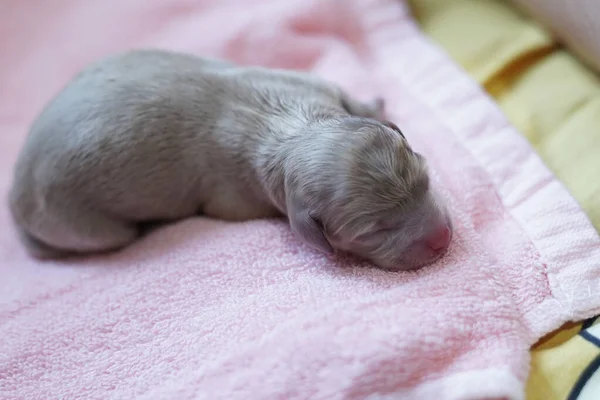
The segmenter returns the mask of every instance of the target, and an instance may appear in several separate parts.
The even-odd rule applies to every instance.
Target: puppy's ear
[[[314,249],[327,254],[333,254],[333,250],[324,233],[324,229],[321,223],[312,215],[304,202],[296,195],[292,193],[287,197],[287,212],[289,221],[292,231],[308,245]]]
[[[373,110],[375,115],[375,119],[380,120],[380,121],[385,120],[386,116],[386,105],[385,100],[381,97],[375,97],[370,103],[371,107]]]
[[[383,124],[384,125],[399,133],[401,136],[401,137],[405,139],[405,137],[404,135],[398,126],[394,123],[388,120],[386,120],[382,122]]]
[[[343,107],[350,115],[375,119],[380,121],[385,119],[385,102],[383,98],[377,97],[368,102],[357,101],[345,93],[342,93],[341,98],[341,102]]]

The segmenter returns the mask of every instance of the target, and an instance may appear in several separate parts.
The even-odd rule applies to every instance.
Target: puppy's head
[[[298,178],[289,180],[287,195],[287,208],[291,226],[294,232],[314,248],[330,253],[338,249],[354,254],[386,269],[406,270],[419,268],[438,259],[449,246],[452,235],[452,223],[448,212],[443,202],[432,188],[425,159],[411,149],[400,130],[393,123],[383,123],[366,118],[346,117],[341,119],[321,122],[311,129],[320,129],[311,144],[312,148],[298,149],[312,155],[303,159],[302,174],[292,174]]]

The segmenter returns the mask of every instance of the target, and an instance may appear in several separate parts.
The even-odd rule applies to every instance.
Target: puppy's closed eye
[[[373,226],[369,231],[362,233],[354,238],[354,242],[358,243],[365,242],[383,234],[399,230],[399,224],[395,223],[379,221],[373,225]]]

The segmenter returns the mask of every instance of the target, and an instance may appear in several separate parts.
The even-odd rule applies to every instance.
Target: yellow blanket
[[[548,165],[579,202],[596,228],[600,231],[600,80],[567,50],[560,47],[549,32],[521,13],[507,0],[410,0],[413,10],[423,29],[436,42],[494,97],[511,122],[525,135]],[[565,327],[540,341],[531,349],[532,363],[527,389],[527,400],[576,400],[600,399],[600,324],[596,325],[593,319],[573,326]]]

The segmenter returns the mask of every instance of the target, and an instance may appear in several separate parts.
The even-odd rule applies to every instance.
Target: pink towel
[[[88,61],[129,47],[156,46],[230,58],[241,63],[307,69],[335,81],[363,99],[379,93],[387,99],[389,112],[416,148],[427,156],[453,212],[457,234],[449,255],[435,265],[414,273],[389,273],[345,260],[330,260],[299,244],[283,221],[259,221],[235,224],[196,218],[165,227],[120,253],[69,263],[39,263],[28,258],[15,237],[5,205],[0,208],[0,392],[1,399],[399,399],[521,399],[528,370],[528,347],[540,336],[568,320],[577,320],[600,312],[600,240],[577,204],[553,177],[524,139],[509,125],[490,99],[418,31],[402,2],[391,0],[85,0],[5,0],[0,15],[0,141],[0,194],[4,197],[10,184],[11,168],[32,117],[67,79]]]

